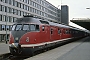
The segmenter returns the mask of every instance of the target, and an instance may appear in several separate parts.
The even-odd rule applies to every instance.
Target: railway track
[[[4,53],[6,54],[1,54],[0,56],[0,60],[22,60],[32,57],[32,56],[15,56],[10,53]],[[47,50],[37,51],[33,56],[34,56],[47,51],[51,49],[49,49]]]
[[[22,60],[32,57],[32,56],[15,56],[10,53],[4,53],[6,54],[1,54],[0,56],[0,60]],[[46,50],[42,50],[44,51],[37,51],[33,56],[35,56],[41,53],[46,52]]]
[[[0,56],[0,60],[23,60],[29,57],[23,56],[14,56],[10,53],[4,53],[6,54],[1,54]]]
[[[0,56],[0,60],[4,60],[2,59],[7,58],[12,54],[8,53],[4,53],[6,54],[1,54]]]

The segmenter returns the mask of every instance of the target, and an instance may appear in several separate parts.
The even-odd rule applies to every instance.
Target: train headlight
[[[26,42],[29,42],[29,37],[27,37],[26,40]]]
[[[16,37],[15,40],[18,40],[18,37]]]

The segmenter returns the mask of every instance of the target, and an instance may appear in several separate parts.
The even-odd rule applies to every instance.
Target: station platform
[[[0,42],[0,56],[2,54],[9,53],[9,44],[3,43],[5,42]]]
[[[90,60],[90,37],[86,37],[84,38],[79,40],[65,45],[59,47],[51,50],[37,55],[26,59],[24,60]]]
[[[80,42],[81,44],[77,46],[65,54],[55,60],[90,60],[90,36],[89,38],[82,42]]]

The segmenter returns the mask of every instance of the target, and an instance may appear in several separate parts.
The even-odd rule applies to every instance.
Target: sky
[[[90,0],[45,0],[49,2],[52,4],[57,7],[60,8],[61,5],[68,5],[69,6],[69,20],[72,20],[73,18],[90,18],[90,9],[86,9],[86,8],[90,7]],[[78,26],[72,23],[71,22],[69,23],[71,25],[77,27]],[[59,6],[60,5],[60,6]],[[58,6],[59,6],[59,7]]]

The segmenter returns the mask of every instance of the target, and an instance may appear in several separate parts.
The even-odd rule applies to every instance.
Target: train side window
[[[69,30],[66,30],[66,34],[69,34]]]
[[[35,26],[36,25],[32,24],[30,26],[30,31],[35,31]]]
[[[65,30],[65,34],[68,34],[68,30]]]
[[[58,30],[58,34],[62,33],[61,32],[59,28]]]
[[[39,25],[36,25],[36,31],[39,31]]]
[[[23,25],[23,30],[29,30],[29,26],[30,25],[27,24]]]
[[[46,30],[45,29],[45,26],[42,26],[42,31]]]
[[[51,29],[51,34],[53,34],[53,29]]]

